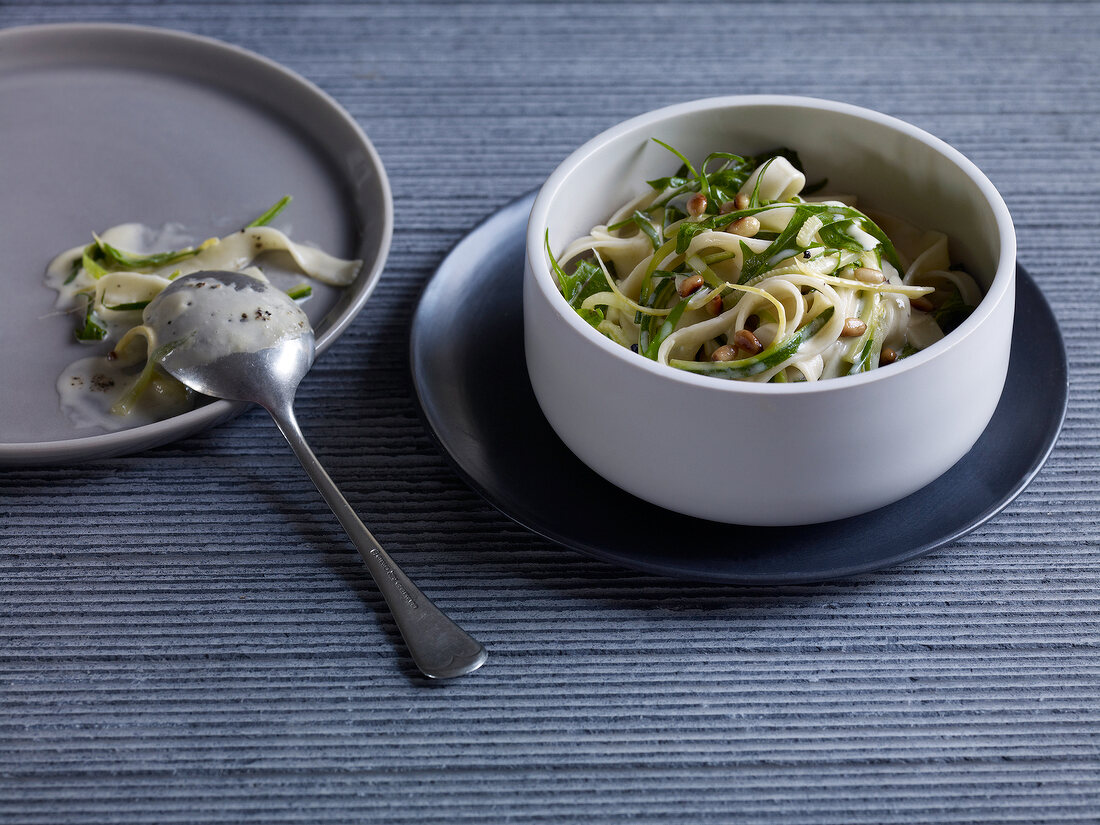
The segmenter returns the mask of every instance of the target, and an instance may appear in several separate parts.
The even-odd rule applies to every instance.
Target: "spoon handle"
[[[452,678],[472,672],[486,661],[487,653],[483,646],[464,631],[438,609],[401,571],[358,517],[309,447],[299,427],[290,404],[280,407],[266,407],[302,465],[355,545],[388,605],[415,664],[424,675],[433,678]]]

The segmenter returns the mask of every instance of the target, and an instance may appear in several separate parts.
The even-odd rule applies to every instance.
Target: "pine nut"
[[[885,282],[885,276],[881,271],[865,267],[860,267],[855,270],[854,274],[855,278],[866,284],[879,284]]]
[[[888,347],[884,347],[881,351],[879,359],[879,364],[880,366],[894,363],[897,359],[898,355],[896,351]]]
[[[711,354],[710,359],[711,361],[720,362],[735,360],[736,356],[736,348],[728,344],[719,347]]]
[[[745,351],[750,355],[754,355],[762,351],[763,347],[761,343],[754,333],[746,329],[742,329],[735,333],[733,341],[737,348]]]
[[[737,210],[737,207],[735,201],[731,200],[723,202],[719,209],[719,214],[724,215]]]
[[[867,328],[867,324],[857,317],[850,317],[845,320],[843,328],[840,334],[841,337],[857,337],[863,335]]]
[[[684,279],[680,284],[678,288],[679,296],[686,297],[692,294],[702,287],[705,282],[703,276],[699,274],[694,274]]]
[[[750,199],[748,195],[740,193],[735,198],[734,202],[737,210],[747,209],[750,203]]]
[[[746,237],[754,237],[760,230],[761,225],[758,219],[752,216],[745,216],[734,221],[726,227],[726,231],[735,234]]]
[[[719,315],[723,310],[723,302],[721,296],[715,296],[706,306],[709,314],[713,316]]]
[[[686,205],[688,213],[693,217],[698,217],[706,211],[707,203],[707,197],[701,193],[696,193],[689,198]]]

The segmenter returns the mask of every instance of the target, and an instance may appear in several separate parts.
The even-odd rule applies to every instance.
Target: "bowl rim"
[[[526,238],[526,257],[536,287],[559,318],[593,344],[632,367],[664,379],[719,392],[778,395],[796,395],[833,392],[883,380],[895,380],[960,345],[991,316],[1006,297],[1011,300],[1016,266],[1016,236],[1010,213],[998,190],[974,162],[943,140],[904,120],[856,105],[820,98],[790,95],[734,95],[696,99],[652,110],[618,123],[588,140],[563,160],[540,188],[530,213]],[[788,107],[836,113],[884,126],[918,140],[942,155],[975,184],[992,211],[999,236],[998,263],[991,282],[982,299],[970,316],[941,340],[885,370],[877,369],[864,373],[816,381],[776,384],[717,379],[659,364],[618,345],[589,325],[563,300],[545,257],[545,235],[550,205],[574,170],[589,156],[643,126],[660,124],[682,116],[708,110],[763,106]]]

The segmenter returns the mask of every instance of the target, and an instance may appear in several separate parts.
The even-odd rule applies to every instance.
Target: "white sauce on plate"
[[[151,335],[151,347],[155,349],[172,344],[171,356],[173,368],[186,369],[210,363],[225,355],[236,352],[253,352],[274,346],[286,339],[297,337],[311,325],[302,309],[284,294],[270,288],[237,287],[213,277],[187,283],[157,297],[144,311],[143,320]]]
[[[188,411],[195,406],[195,394],[177,382],[159,374],[154,375],[139,404],[126,415],[113,414],[112,409],[142,372],[143,358],[114,358],[100,354],[80,359],[71,364],[59,375],[56,385],[62,410],[77,428],[98,427],[113,431],[151,423]],[[139,223],[126,223],[109,228],[99,235],[102,240],[118,248],[142,255],[190,245],[194,241],[179,224],[168,224],[158,230]],[[46,285],[58,291],[57,308],[67,310],[80,306],[79,281],[70,278],[74,261],[80,259],[85,246],[81,245],[60,253],[50,264],[46,273]],[[117,339],[128,330],[141,322],[141,310],[100,312],[100,317],[107,328],[109,340]],[[103,277],[110,280],[104,287],[118,292],[127,291],[126,297],[132,301],[151,299],[157,293],[143,294],[138,279],[125,280],[126,273],[112,273]],[[151,276],[141,275],[141,279],[152,283]],[[159,289],[170,282],[164,277]]]
[[[204,316],[184,310],[199,297],[188,288],[154,301],[174,279],[197,271],[226,270],[248,275],[266,284],[267,278],[252,262],[264,252],[277,252],[288,257],[302,274],[326,284],[342,288],[354,281],[362,262],[339,259],[313,247],[291,241],[284,232],[266,225],[248,227],[221,238],[210,239],[196,246],[179,224],[169,224],[158,230],[135,222],[111,227],[97,236],[99,245],[119,250],[125,263],[83,258],[86,250],[99,254],[95,247],[77,246],[58,255],[46,270],[46,285],[58,291],[57,308],[81,318],[90,301],[103,339],[92,344],[117,341],[112,352],[77,360],[59,375],[56,385],[62,410],[76,426],[119,430],[150,423],[189,411],[200,397],[175,380],[155,370],[148,360],[159,347],[176,340],[182,343],[172,357],[176,365],[185,357],[197,363],[228,351],[252,351],[271,346],[309,326],[307,316],[290,297],[238,288],[211,281],[217,300],[206,301],[211,309]],[[185,250],[185,254],[154,265],[136,259],[170,250]]]

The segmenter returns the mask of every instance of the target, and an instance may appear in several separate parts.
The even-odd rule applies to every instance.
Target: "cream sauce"
[[[211,239],[199,245],[198,253],[156,269],[137,272],[114,271],[96,277],[81,265],[84,246],[73,247],[56,256],[47,269],[45,283],[58,292],[57,307],[79,318],[91,296],[97,317],[107,332],[104,341],[118,341],[111,352],[80,359],[60,373],[56,384],[62,410],[78,428],[97,427],[112,431],[150,423],[193,409],[197,396],[175,380],[145,367],[147,358],[158,345],[177,338],[185,326],[190,336],[187,356],[200,359],[228,347],[246,350],[274,344],[309,323],[303,311],[290,299],[277,311],[260,307],[260,314],[271,312],[271,317],[256,318],[258,296],[264,305],[283,294],[259,296],[253,291],[223,288],[217,297],[229,299],[204,323],[195,317],[185,324],[181,316],[184,307],[176,300],[166,301],[147,319],[141,305],[155,306],[153,300],[176,277],[203,270],[234,270],[267,282],[263,273],[251,264],[262,252],[285,251],[305,275],[332,286],[346,286],[355,279],[362,262],[339,259],[313,247],[292,242],[282,231],[266,226],[246,228],[221,239]],[[177,223],[155,229],[136,222],[111,227],[98,236],[102,242],[137,257],[194,246],[196,241]],[[145,387],[138,393],[130,392],[134,386]]]
[[[63,370],[56,383],[61,409],[78,429],[94,427],[114,431],[155,422],[192,409],[195,405],[195,394],[167,376],[154,375],[140,401],[125,416],[112,411],[141,374],[145,354],[143,349],[112,358],[102,354],[79,359]],[[157,229],[137,223],[128,223],[112,227],[100,234],[101,239],[115,247],[140,255],[189,246],[194,240],[177,224],[169,224]],[[83,278],[70,278],[74,262],[81,259],[84,245],[61,252],[50,264],[46,273],[46,284],[59,292],[56,307],[65,310],[82,309],[84,300],[79,293],[88,286]],[[168,279],[139,274],[129,285],[125,281],[126,273],[112,273],[103,277],[108,305],[112,286],[130,286],[118,304],[152,298],[140,283],[159,283],[159,290],[169,283]],[[107,329],[107,340],[115,340],[141,322],[142,310],[101,310],[97,313]]]
[[[131,411],[125,415],[112,411],[142,373],[142,364],[122,363],[121,359],[109,360],[103,356],[92,356],[75,361],[60,374],[57,384],[62,409],[77,428],[98,427],[113,431],[151,423],[188,411],[195,406],[196,395],[174,379],[154,373],[148,387]]]
[[[294,301],[277,289],[264,287],[264,282],[256,280],[257,288],[234,286],[212,276],[182,285],[160,295],[147,306],[143,314],[144,324],[150,334],[151,350],[172,344],[171,357],[173,368],[187,369],[208,364],[227,354],[238,352],[253,352],[274,346],[284,340],[300,336],[310,325],[307,315]]]

